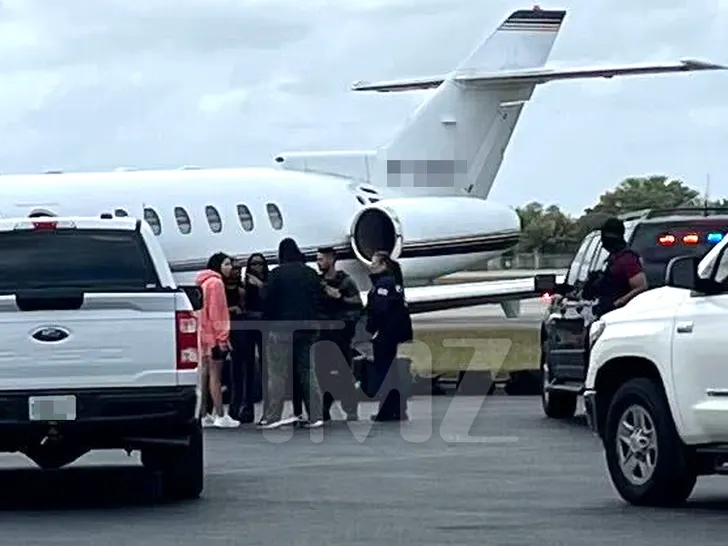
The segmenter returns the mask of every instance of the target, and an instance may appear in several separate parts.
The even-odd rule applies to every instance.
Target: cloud
[[[0,172],[38,172],[50,168],[89,170],[128,167],[271,165],[273,155],[283,150],[372,148],[387,140],[422,98],[424,94],[363,94],[349,92],[351,82],[446,73],[522,2],[501,0],[484,3],[473,0],[306,0],[149,0],[135,3],[122,0],[3,0],[0,9],[0,126],[5,136],[0,153]],[[580,209],[623,176],[652,169],[702,181],[704,169],[713,169],[714,191],[728,193],[728,168],[722,163],[722,128],[728,120],[722,92],[727,75],[693,75],[552,84],[539,89],[523,115],[494,188],[493,198],[516,205],[528,197]],[[681,55],[728,62],[728,6],[724,0],[660,0],[649,5],[623,0],[578,3],[570,10],[551,59],[567,65],[678,59]]]

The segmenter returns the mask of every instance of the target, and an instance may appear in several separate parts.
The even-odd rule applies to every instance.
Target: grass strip
[[[459,371],[490,371],[497,375],[523,370],[537,370],[539,366],[540,350],[539,329],[505,328],[483,329],[468,328],[460,329],[415,331],[415,341],[400,347],[399,355],[412,359],[413,372],[426,376],[442,374],[446,376],[456,376]]]

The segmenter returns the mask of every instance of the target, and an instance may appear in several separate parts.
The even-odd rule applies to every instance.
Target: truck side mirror
[[[542,275],[536,275],[534,278],[534,290],[539,294],[544,294],[546,293],[551,294],[555,293],[556,285],[557,287],[556,279],[556,275],[547,274]]]
[[[566,284],[556,282],[556,276],[551,274],[545,274],[543,275],[536,275],[534,278],[534,291],[540,295],[547,294],[554,295],[552,294],[566,295],[574,288]]]
[[[665,281],[665,286],[695,290],[699,290],[705,282],[697,276],[697,269],[702,258],[691,256],[679,256],[670,260],[666,268]]]

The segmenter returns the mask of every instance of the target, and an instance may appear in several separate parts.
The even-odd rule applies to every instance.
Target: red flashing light
[[[689,245],[694,245],[699,243],[699,237],[696,233],[692,233],[684,236],[683,236],[682,240],[684,244]]]
[[[671,246],[675,244],[676,240],[675,236],[671,234],[664,234],[658,238],[658,244],[662,246]]]
[[[177,360],[177,370],[193,370],[197,368],[199,363],[198,344],[197,320],[193,311],[176,311],[176,338]]]

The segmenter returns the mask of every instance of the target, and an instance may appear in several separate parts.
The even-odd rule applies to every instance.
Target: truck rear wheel
[[[162,489],[165,497],[175,500],[197,499],[203,491],[204,474],[203,437],[201,424],[197,422],[191,431],[189,445],[184,447],[151,448],[147,450],[142,450],[142,462],[146,468],[161,472]]]
[[[575,415],[577,402],[577,395],[569,392],[551,391],[547,388],[551,379],[547,362],[545,343],[542,347],[540,367],[541,375],[541,398],[543,411],[546,416],[553,419],[567,419],[571,418]]]
[[[633,505],[652,506],[675,506],[684,503],[691,494],[696,482],[697,474],[675,427],[668,402],[657,384],[652,380],[645,378],[636,378],[625,383],[614,395],[607,414],[604,441],[608,469],[613,485],[622,498]]]

